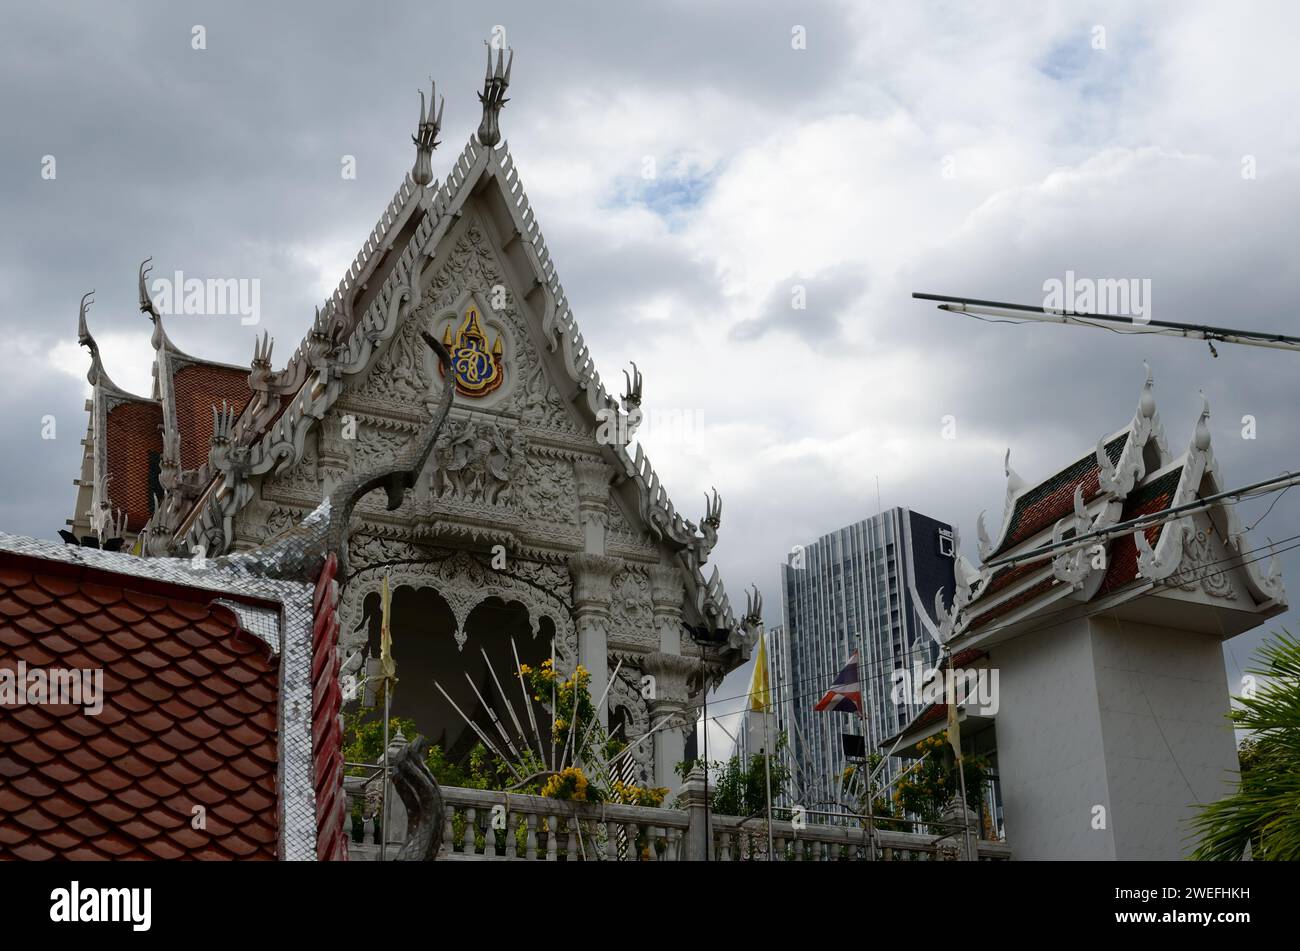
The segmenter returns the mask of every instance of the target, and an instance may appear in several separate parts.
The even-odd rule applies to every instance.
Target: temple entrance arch
[[[398,680],[391,707],[391,716],[413,720],[416,728],[454,764],[464,766],[472,749],[483,741],[466,723],[457,707],[514,761],[510,744],[521,750],[525,743],[536,752],[539,735],[542,751],[550,750],[550,718],[542,704],[531,700],[516,674],[516,662],[537,667],[552,656],[552,639],[561,647],[555,623],[548,617],[533,618],[528,605],[492,594],[482,598],[461,622],[439,588],[417,584],[398,584],[393,588],[390,620]],[[367,595],[363,610],[367,656],[379,657],[381,621],[378,592]],[[533,705],[533,721],[526,717],[525,698]],[[493,716],[510,738],[503,738]]]

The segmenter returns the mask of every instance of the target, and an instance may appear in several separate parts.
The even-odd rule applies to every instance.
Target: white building
[[[998,677],[995,710],[968,701],[960,707],[963,748],[989,754],[1000,774],[1007,838],[1018,859],[1178,859],[1196,847],[1188,821],[1202,805],[1228,794],[1238,764],[1221,643],[1284,611],[1287,603],[1277,560],[1250,546],[1232,507],[1221,504],[1038,561],[998,565],[1046,545],[1210,496],[1226,488],[1213,453],[1204,404],[1187,449],[1176,456],[1167,447],[1148,372],[1135,415],[1124,428],[1098,441],[1096,449],[1038,484],[1026,484],[1008,467],[1007,503],[995,536],[979,524],[981,569],[958,558],[956,601],[951,611],[940,610],[934,634],[948,643],[959,666],[982,668]],[[903,732],[903,752],[947,726],[942,704],[926,710]]]

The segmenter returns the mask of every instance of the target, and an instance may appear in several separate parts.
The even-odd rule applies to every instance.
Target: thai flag
[[[861,708],[861,697],[858,670],[858,653],[855,649],[846,665],[836,677],[831,687],[814,707],[814,711],[822,712],[827,710],[849,712],[859,712]]]

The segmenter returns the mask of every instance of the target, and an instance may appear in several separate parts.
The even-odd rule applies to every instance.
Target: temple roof
[[[1124,429],[1099,441],[1092,455],[1083,456],[1038,483],[1027,484],[1006,465],[1008,484],[1002,530],[996,543],[988,539],[980,519],[980,551],[984,564],[977,569],[959,555],[957,590],[950,610],[936,604],[937,618],[932,634],[955,648],[987,643],[1050,626],[1069,615],[1085,615],[1154,595],[1195,600],[1196,595],[1174,594],[1172,587],[1191,592],[1208,583],[1207,596],[1228,599],[1213,617],[1214,629],[1224,637],[1250,626],[1253,616],[1277,614],[1287,605],[1276,560],[1263,572],[1248,558],[1243,531],[1231,506],[1223,506],[1100,537],[1097,543],[1070,548],[1068,540],[1162,512],[1224,490],[1210,444],[1208,403],[1204,404],[1186,452],[1171,458],[1155,406],[1150,368],[1133,419]]]
[[[992,555],[999,555],[1040,532],[1071,512],[1076,488],[1082,488],[1084,503],[1092,501],[1100,491],[1099,477],[1101,469],[1094,453],[1090,452],[1054,475],[1036,485],[1025,488],[1015,497],[1010,518],[1002,540]],[[1127,430],[1105,443],[1105,452],[1112,465],[1118,462],[1130,434]]]
[[[155,370],[164,431],[161,448],[137,434],[127,455],[133,459],[157,452],[164,513],[153,512],[145,526],[145,553],[175,553],[201,545],[211,554],[230,549],[232,517],[255,496],[252,487],[267,476],[288,471],[302,456],[307,438],[343,392],[343,382],[366,372],[396,331],[407,309],[423,297],[418,278],[468,203],[495,192],[503,229],[513,234],[510,257],[530,269],[536,300],[527,304],[541,323],[547,358],[578,392],[567,402],[594,426],[621,408],[603,386],[569,305],[506,142],[500,142],[495,118],[505,98],[484,103],[485,121],[453,160],[449,174],[441,182],[433,181],[430,163],[442,111],[421,107],[416,166],[405,177],[328,301],[317,312],[303,340],[280,371],[271,370],[269,337],[257,341],[251,370],[213,365],[182,354],[171,344],[144,291],[144,265],[141,270],[141,308],[154,318]],[[679,554],[696,589],[687,591],[687,607],[693,615],[700,604],[721,628],[735,626],[736,619],[715,566],[707,576],[702,569],[716,540],[721,504],[712,499],[699,526],[679,514],[640,445],[613,444],[601,447],[619,482],[629,486],[644,530]],[[135,462],[115,472],[110,495],[115,506],[128,506],[132,531],[141,528],[141,466]],[[212,406],[223,401],[234,411],[228,441],[216,445]],[[502,93],[509,78],[509,65],[489,73],[488,84]],[[640,405],[639,374],[637,387],[623,401]],[[134,483],[121,497],[120,480]]]

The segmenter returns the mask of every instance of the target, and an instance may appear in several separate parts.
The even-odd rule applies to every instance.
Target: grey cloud
[[[777,282],[757,317],[742,321],[730,329],[731,340],[741,343],[758,340],[770,333],[785,333],[818,350],[829,350],[841,347],[844,341],[844,323],[855,316],[856,307],[869,283],[859,264],[853,263],[835,266],[810,277],[793,274]],[[802,307],[796,306],[796,300],[802,303]]]

